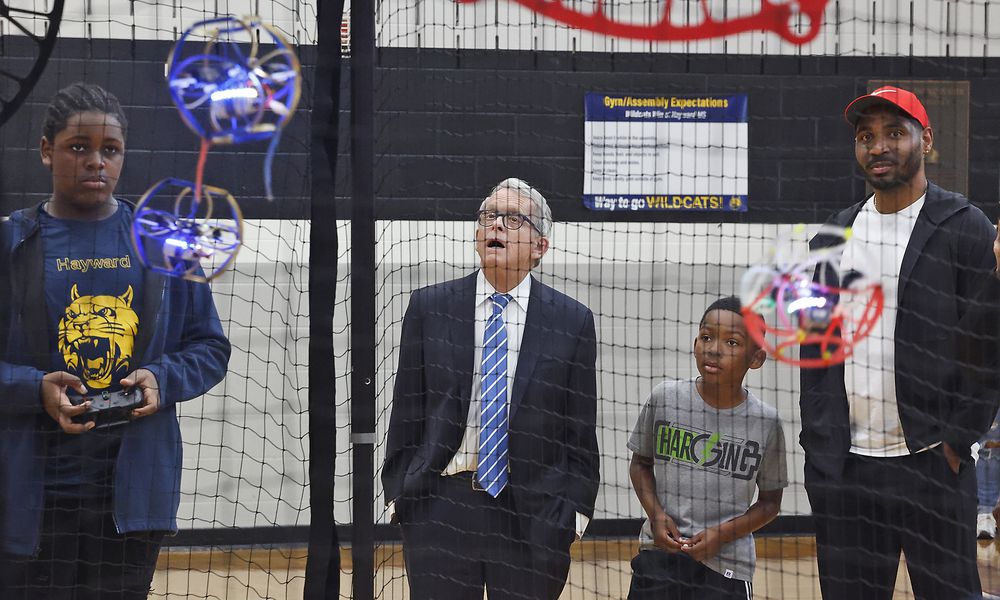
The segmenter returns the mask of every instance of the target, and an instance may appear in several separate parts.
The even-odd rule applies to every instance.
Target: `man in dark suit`
[[[926,111],[915,94],[889,85],[855,100],[846,108],[845,117],[854,128],[856,158],[875,194],[833,216],[828,223],[852,229],[837,269],[821,269],[816,276],[857,271],[882,282],[886,309],[869,337],[857,345],[845,363],[826,368],[801,370],[801,444],[805,452],[805,483],[815,522],[819,573],[823,597],[831,600],[891,598],[902,550],[917,599],[966,599],[982,597],[976,562],[976,483],[969,448],[990,426],[998,406],[998,283],[993,245],[997,232],[985,215],[962,195],[941,189],[926,179],[924,161],[935,140]],[[830,246],[832,236],[819,235],[809,243],[812,250]],[[821,349],[803,345],[802,358],[817,358]]]
[[[411,595],[414,599],[482,600],[484,585],[491,600],[508,598],[557,599],[563,589],[569,569],[569,546],[592,518],[599,482],[599,457],[596,436],[596,341],[593,314],[582,304],[529,276],[548,250],[552,216],[543,195],[521,180],[508,178],[493,189],[476,214],[475,241],[482,269],[466,277],[413,291],[404,319],[382,477],[385,497],[402,528],[405,560]]]

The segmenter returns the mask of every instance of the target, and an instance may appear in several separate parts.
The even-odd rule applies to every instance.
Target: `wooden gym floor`
[[[185,599],[195,598],[292,600],[301,598],[303,594],[306,553],[304,548],[242,549],[193,549],[171,548],[161,554],[150,598]],[[769,537],[757,539],[758,563],[754,584],[755,599],[796,600],[821,600],[815,558],[815,546],[812,537]],[[627,593],[630,575],[629,561],[638,547],[635,541],[609,540],[586,540],[573,545],[574,559],[566,588],[560,600],[622,599]],[[379,548],[376,561],[379,568],[375,580],[376,597],[386,600],[408,600],[401,551],[397,545]],[[994,542],[979,542],[979,564],[984,590],[1000,597],[1000,545]],[[341,598],[350,598],[351,560],[349,549],[342,552]],[[894,598],[899,600],[913,598],[902,560]]]

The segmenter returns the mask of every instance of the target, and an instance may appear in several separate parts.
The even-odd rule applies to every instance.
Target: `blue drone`
[[[279,32],[256,17],[237,18],[230,16],[199,21],[184,32],[173,47],[166,64],[166,76],[171,96],[184,122],[202,140],[194,183],[174,178],[164,179],[148,190],[139,201],[133,223],[133,240],[143,266],[166,275],[201,281],[210,280],[222,273],[232,262],[242,243],[242,217],[237,203],[226,190],[203,185],[204,166],[210,146],[270,140],[264,164],[264,181],[268,200],[272,199],[271,168],[282,131],[297,109],[301,91],[301,67],[293,48]],[[209,260],[204,276],[198,273],[201,259]]]

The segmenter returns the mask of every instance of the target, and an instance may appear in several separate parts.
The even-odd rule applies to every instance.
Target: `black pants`
[[[633,573],[627,600],[752,600],[752,586],[750,582],[737,579],[727,578],[683,553],[669,553],[657,550],[641,550],[631,563]]]
[[[0,557],[0,583],[4,588],[3,599],[8,600],[136,600],[147,598],[164,532],[139,532],[118,534],[112,516],[110,499],[84,499],[48,498],[46,504],[41,535],[40,551],[37,557]]]
[[[397,502],[397,514],[402,528],[404,557],[411,598],[415,600],[482,600],[484,586],[491,600],[556,600],[564,588],[570,564],[569,548],[574,536],[572,531],[553,527],[547,543],[528,543],[522,522],[512,506],[508,487],[496,498],[472,488],[471,473],[457,476],[440,477],[433,490],[421,498],[410,498]],[[538,531],[533,531],[532,539],[539,540]]]
[[[976,562],[976,484],[974,468],[963,461],[959,474],[952,472],[940,446],[931,450],[903,457],[877,459],[850,454],[841,480],[830,479],[806,463],[805,482],[816,528],[817,554],[822,594],[826,600],[887,600],[892,598],[901,550],[904,554],[915,597],[919,600],[968,600],[981,598],[981,587]]]

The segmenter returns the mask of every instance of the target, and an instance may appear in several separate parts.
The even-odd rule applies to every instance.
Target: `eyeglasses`
[[[494,210],[481,210],[477,212],[477,221],[480,226],[485,227],[491,227],[499,217],[502,221],[503,225],[506,229],[513,230],[519,229],[525,222],[532,226],[539,234],[542,234],[541,230],[534,224],[528,216],[520,213],[501,213]]]

